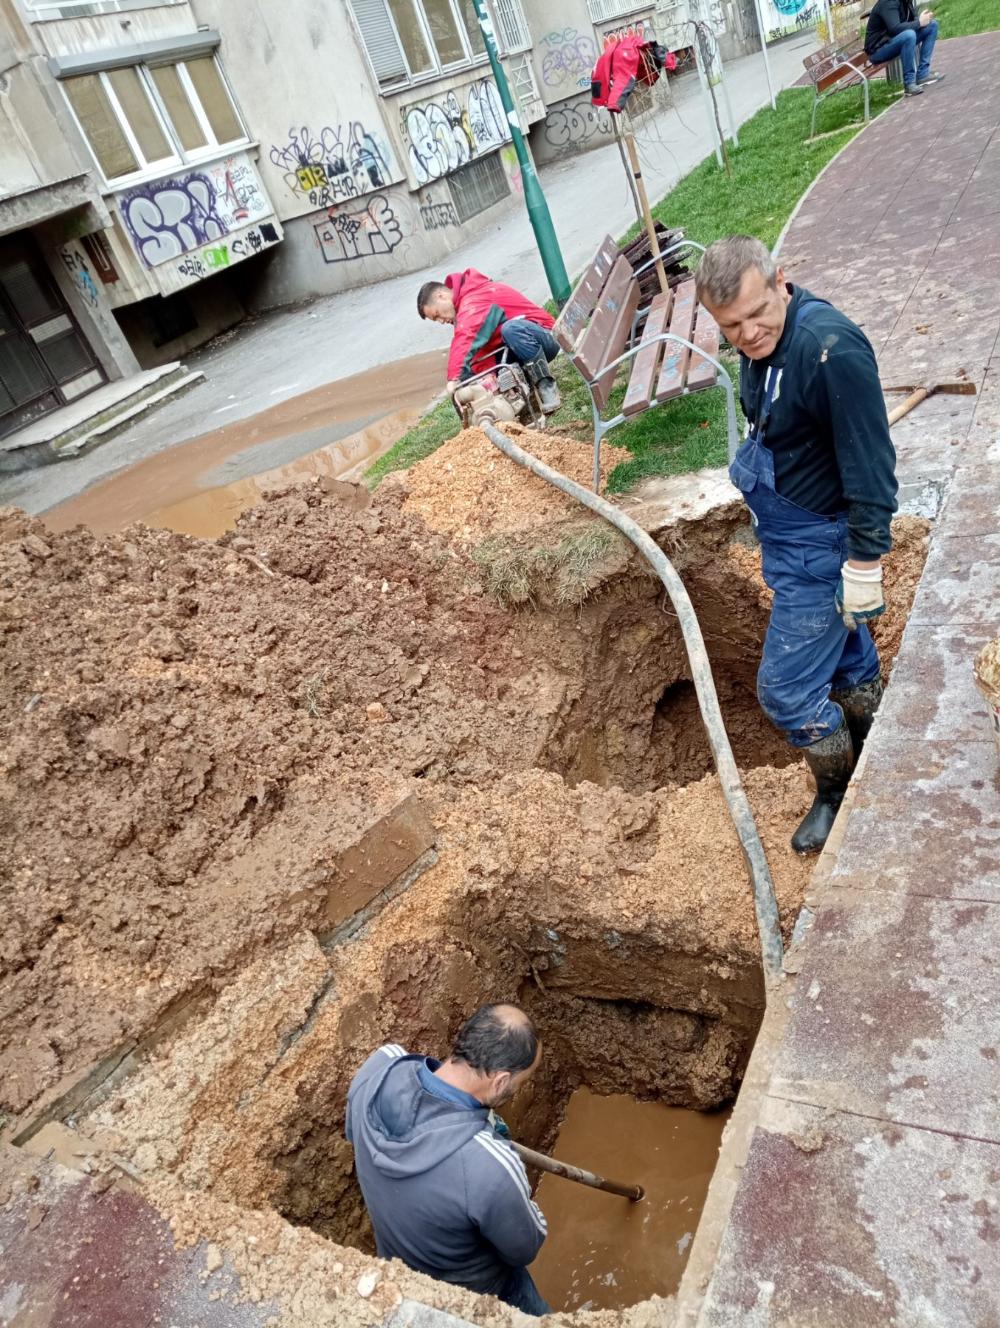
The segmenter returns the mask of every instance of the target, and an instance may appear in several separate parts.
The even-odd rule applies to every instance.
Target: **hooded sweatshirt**
[[[348,1095],[346,1134],[354,1148],[356,1172],[375,1234],[378,1254],[385,1259],[398,1258],[415,1270],[484,1294],[498,1294],[515,1271],[534,1260],[546,1236],[545,1219],[531,1198],[527,1174],[517,1152],[493,1129],[489,1109],[443,1084],[431,1091],[422,1082],[439,1063],[389,1043],[372,1054],[354,1077]]]
[[[447,374],[449,381],[458,381],[495,366],[493,357],[502,345],[500,329],[505,321],[522,317],[547,329],[553,328],[554,320],[549,313],[512,287],[496,282],[474,269],[468,269],[463,272],[447,275],[444,283],[450,290],[456,309],[453,338],[449,354]]]

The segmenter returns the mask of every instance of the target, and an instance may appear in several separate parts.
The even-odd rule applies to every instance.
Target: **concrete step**
[[[167,365],[113,382],[16,432],[0,441],[0,473],[18,473],[81,455],[130,425],[139,416],[203,381],[204,375],[199,371],[190,371],[177,361]]]
[[[169,400],[186,392],[204,380],[204,374],[200,371],[184,371],[167,386],[139,398],[125,409],[116,412],[94,428],[89,429],[67,442],[57,445],[55,460],[67,460],[86,453],[128,427],[135,419]]]

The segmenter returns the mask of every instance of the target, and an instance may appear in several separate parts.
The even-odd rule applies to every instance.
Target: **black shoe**
[[[801,855],[818,853],[827,841],[848,785],[855,764],[854,751],[850,731],[845,720],[833,734],[803,749],[803,754],[816,782],[816,794],[812,806],[792,837],[791,843],[795,852]]]
[[[549,369],[549,362],[541,351],[535,359],[524,364],[524,369],[529,380],[535,387],[542,412],[547,415],[557,412],[561,405],[561,399],[558,387]]]
[[[916,82],[919,87],[938,82],[943,80],[946,75],[931,70],[927,75],[917,78]]]
[[[881,676],[848,690],[831,692],[830,699],[841,707],[844,712],[854,748],[855,760],[860,756],[865,741],[873,724],[875,714],[882,698],[884,690]]]
[[[904,87],[904,96],[909,97],[923,95],[924,89],[915,83]]]

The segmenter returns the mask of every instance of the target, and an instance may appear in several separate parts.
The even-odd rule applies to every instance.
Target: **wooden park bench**
[[[622,423],[675,398],[718,386],[726,391],[729,453],[732,457],[739,442],[733,381],[718,359],[720,336],[717,324],[696,299],[694,276],[685,274],[666,294],[658,293],[646,307],[640,304],[640,287],[644,267],[634,268],[608,235],[574,289],[553,330],[561,346],[585,382],[591,398],[594,426],[594,490],[600,491],[600,450],[603,437]],[[628,385],[616,415],[604,418],[620,369],[630,363]],[[704,247],[682,239],[671,246],[675,252],[685,248],[704,252]]]
[[[864,38],[859,36],[846,44],[830,44],[804,58],[803,64],[814,89],[810,134],[810,138],[814,138],[817,110],[820,102],[837,91],[860,84],[863,88],[864,102],[864,120],[867,125],[870,119],[870,97],[869,84],[872,77],[884,73],[889,83],[901,79],[899,61],[893,61],[876,65],[871,63],[864,49]]]

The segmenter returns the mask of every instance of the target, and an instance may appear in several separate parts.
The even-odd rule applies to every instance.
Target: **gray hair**
[[[767,284],[773,286],[776,280],[777,266],[768,249],[759,239],[747,235],[737,234],[715,241],[703,254],[696,272],[696,292],[699,301],[717,307],[728,305],[738,296],[744,274],[751,269],[757,269],[762,274]]]

